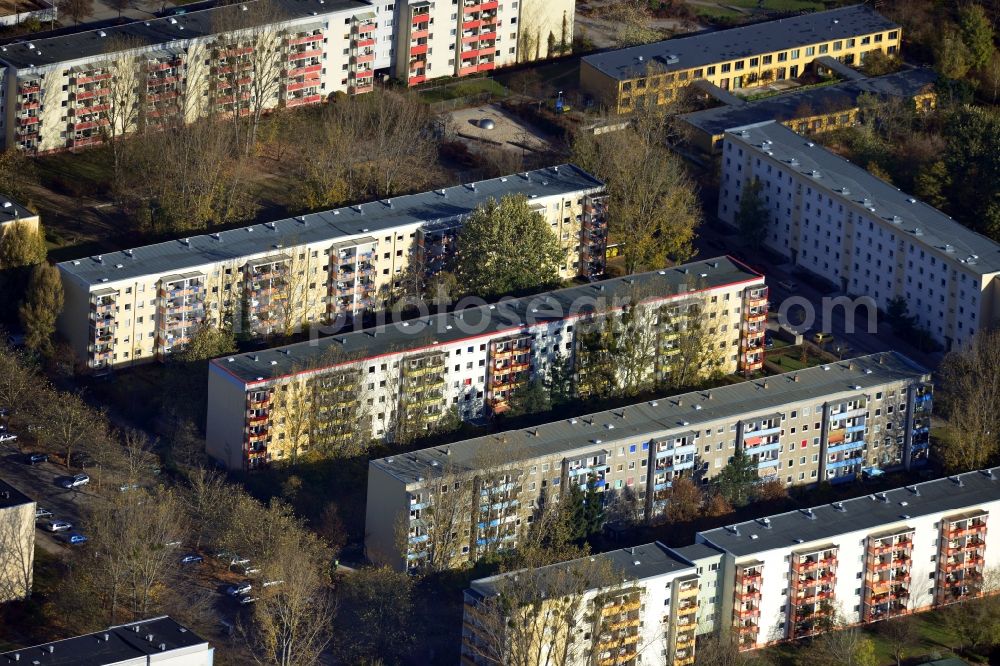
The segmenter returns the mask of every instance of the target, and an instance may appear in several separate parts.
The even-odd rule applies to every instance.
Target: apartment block
[[[209,367],[207,437],[207,452],[233,469],[244,469],[338,446],[344,438],[367,443],[371,438],[401,440],[400,432],[424,436],[448,413],[467,421],[505,409],[511,392],[536,377],[544,377],[558,363],[577,373],[582,334],[626,309],[643,318],[648,366],[636,370],[652,383],[671,372],[670,357],[678,353],[673,342],[679,334],[678,325],[690,321],[703,322],[712,372],[731,373],[759,368],[762,361],[766,292],[763,277],[731,259],[719,258],[662,270],[557,290],[533,296],[391,323],[285,347],[215,359]],[[309,413],[309,422],[290,430],[303,419],[289,418],[296,413]],[[672,314],[683,308],[683,318]]]
[[[851,296],[869,297],[883,311],[893,298],[904,298],[910,315],[948,350],[966,344],[977,330],[994,326],[1000,319],[1000,291],[994,278],[1000,270],[1000,244],[974,232],[942,213],[776,122],[767,122],[727,130],[722,158],[718,215],[723,222],[734,224],[745,186],[756,180],[761,184],[760,195],[770,215],[765,242],[768,248],[788,258],[792,263],[821,277]]]
[[[665,40],[660,42],[586,56],[581,61],[580,88],[603,106],[618,113],[628,113],[642,107],[667,103],[675,98],[678,90],[696,81],[707,82],[729,92],[802,76],[819,58],[829,57],[848,65],[860,65],[869,52],[897,53],[900,46],[901,28],[862,4],[724,30]]]
[[[372,461],[369,466],[366,547],[369,558],[394,566],[419,568],[429,561],[459,565],[500,548],[514,548],[540,507],[550,506],[569,483],[585,486],[593,479],[606,507],[624,506],[627,514],[651,522],[665,514],[671,484],[682,476],[707,485],[740,449],[752,458],[762,481],[777,481],[787,486],[847,482],[888,470],[909,469],[926,461],[932,392],[929,372],[898,353],[882,353],[793,372],[632,405],[526,429],[495,434]],[[451,521],[443,532],[436,522],[443,504]],[[398,535],[401,524],[409,527],[405,547]],[[475,502],[481,494],[493,502]]]
[[[720,106],[679,116],[687,131],[687,141],[704,155],[719,156],[722,151],[724,136],[727,129],[774,120],[802,135],[818,134],[855,125],[860,119],[860,100],[863,95],[873,95],[886,100],[898,100],[912,104],[917,111],[926,111],[934,108],[936,101],[934,86],[937,77],[933,70],[925,68],[914,68],[878,77],[868,78],[801,90],[795,90],[758,100]]]
[[[82,32],[8,44],[0,48],[0,61],[5,65],[1,99],[3,148],[16,148],[32,153],[72,149],[100,143],[114,121],[118,135],[160,123],[167,115],[189,121],[212,114],[245,113],[254,105],[289,108],[323,101],[334,92],[359,93],[371,90],[374,79],[373,58],[388,58],[389,43],[379,46],[374,37],[380,17],[376,7],[360,0],[274,0],[275,17],[268,12],[251,19],[253,2],[221,6]],[[121,110],[128,89],[135,89],[134,115]],[[272,22],[254,25],[255,20]]]
[[[540,0],[467,0],[448,2],[429,2],[425,0],[410,1],[396,5],[392,76],[412,86],[440,76],[463,76],[492,71],[500,67],[559,55],[559,45],[564,44],[568,52],[572,45],[575,8],[575,0],[557,0],[551,3]],[[555,43],[550,51],[549,39],[550,34]]]
[[[527,609],[525,602],[547,586],[536,581],[558,580],[560,570],[572,570],[585,580],[594,571],[592,560],[606,558],[621,577],[613,582],[593,574],[593,590],[587,589],[585,599],[602,599],[596,592],[625,590],[641,601],[636,613],[621,620],[639,619],[642,630],[630,629],[628,648],[599,653],[600,664],[634,663],[635,654],[642,653],[642,664],[678,665],[692,663],[678,645],[688,634],[675,628],[688,626],[691,600],[698,606],[693,631],[697,636],[718,633],[734,635],[742,649],[750,650],[819,633],[834,610],[849,624],[867,624],[995,593],[983,573],[1000,565],[1000,535],[989,527],[991,515],[1000,511],[1000,467],[925,482],[857,498],[761,518],[697,533],[695,545],[668,549],[658,542],[537,569],[473,581],[465,596],[462,655],[465,664],[489,663],[482,646],[502,642],[486,636],[489,600],[500,597],[521,607],[525,622],[543,622],[543,615]],[[567,630],[575,633],[567,644],[579,642],[588,649],[570,653],[566,664],[587,664],[593,648],[590,623],[578,623]],[[698,590],[687,603],[675,604],[678,592],[673,578]]]
[[[0,603],[26,598],[32,592],[35,534],[35,517],[36,503],[8,483],[0,480]]]
[[[55,666],[67,664],[86,664],[90,666],[115,666],[127,664],[136,666],[154,664],[166,666],[213,666],[215,650],[203,639],[168,616],[111,627],[105,630],[45,644],[22,648],[0,654],[0,664],[24,663],[42,666]]]
[[[694,663],[697,597],[699,579],[694,565],[660,543],[650,543],[538,569],[476,580],[465,592],[461,664],[471,665],[505,663],[546,663],[619,665],[641,663],[687,666]],[[492,603],[510,594],[528,599],[537,591],[547,614],[560,619],[551,623],[550,632],[524,632],[535,640],[510,640],[510,649],[524,652],[509,660],[503,633],[496,633],[503,617]]]
[[[487,200],[522,194],[550,226],[566,253],[560,277],[594,277],[603,273],[606,238],[606,200],[603,183],[571,164],[416,194],[372,202],[60,263],[66,303],[57,324],[80,360],[93,369],[134,364],[167,357],[188,343],[199,325],[227,323],[243,335],[260,339],[380,308],[412,260],[432,273],[443,268],[455,250],[457,233],[466,217]]]

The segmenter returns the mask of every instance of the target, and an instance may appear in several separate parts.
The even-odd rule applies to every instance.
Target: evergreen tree
[[[545,386],[547,390],[551,409],[568,404],[574,400],[576,395],[575,380],[575,375],[572,363],[571,356],[567,354],[559,357],[553,361],[545,380]]]
[[[729,462],[721,471],[716,480],[719,493],[727,502],[736,507],[743,506],[749,503],[753,488],[759,480],[756,465],[751,457],[741,448],[737,448],[736,452]]]
[[[970,66],[974,69],[981,69],[988,63],[994,52],[993,30],[982,7],[977,4],[970,4],[961,10],[959,20],[962,40],[966,47]]]
[[[25,343],[28,348],[46,355],[52,352],[52,336],[55,331],[56,320],[62,309],[64,301],[64,294],[59,271],[56,267],[43,262],[33,269],[25,297],[19,309],[20,320],[25,333]]]
[[[736,223],[744,242],[750,249],[755,251],[760,249],[766,239],[769,216],[761,194],[762,186],[759,180],[755,178],[745,184],[736,218]]]
[[[583,507],[583,517],[587,537],[599,533],[603,528],[605,520],[604,494],[597,490],[596,477],[592,474],[587,481]]]
[[[583,541],[587,536],[587,515],[585,506],[586,496],[584,492],[575,481],[571,480],[569,484],[568,496],[565,500],[568,510],[567,518],[568,536],[571,540],[578,542]]]
[[[508,408],[504,415],[512,418],[528,414],[549,411],[551,407],[550,395],[543,380],[535,378],[512,391],[508,400]]]

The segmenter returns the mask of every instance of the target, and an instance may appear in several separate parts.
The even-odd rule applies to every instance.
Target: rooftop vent
[[[740,533],[737,525],[729,525],[731,526],[726,526],[726,528],[725,529],[736,536],[740,536]]]
[[[908,203],[913,204],[914,204],[918,201],[914,198],[912,197],[908,197],[910,198],[907,198]]]
[[[802,512],[807,519],[811,520],[815,520],[816,518],[815,514],[811,508],[807,508],[802,510]]]
[[[756,540],[760,537],[756,534],[750,534],[749,537],[752,540]]]
[[[837,501],[832,503],[832,507],[839,512],[846,512],[843,502],[839,501]]]
[[[990,469],[985,469],[987,470],[981,470],[982,474],[989,479],[994,480],[996,478],[993,473],[994,472]]]
[[[950,253],[954,253],[955,251],[955,247],[949,244],[945,244],[944,249],[945,252]]]
[[[99,30],[101,31],[98,31],[98,35],[102,38],[107,37],[107,33],[103,30]]]

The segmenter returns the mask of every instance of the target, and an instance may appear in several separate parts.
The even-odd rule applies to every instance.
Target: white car
[[[5,432],[0,433],[0,443],[12,442],[17,441],[18,438],[17,435]]]
[[[70,522],[62,520],[54,520],[50,519],[43,524],[45,529],[50,532],[61,532],[70,530],[74,527]]]

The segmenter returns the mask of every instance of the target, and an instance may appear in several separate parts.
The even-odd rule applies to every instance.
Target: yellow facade
[[[619,114],[629,113],[645,105],[661,105],[674,100],[678,90],[695,81],[703,80],[729,91],[763,86],[779,80],[796,78],[804,74],[817,57],[831,56],[849,65],[859,65],[872,50],[894,55],[899,50],[901,35],[899,27],[888,30],[841,39],[804,44],[800,47],[761,53],[733,60],[724,60],[694,68],[665,71],[662,66],[652,63],[648,66],[646,75],[628,79],[617,79],[598,70],[585,60],[581,62],[581,87],[601,104]]]

